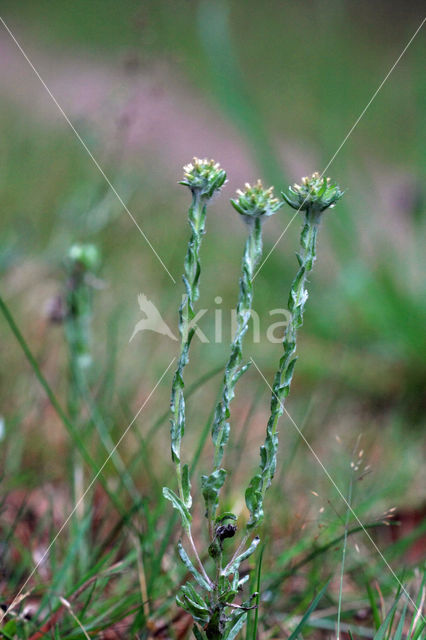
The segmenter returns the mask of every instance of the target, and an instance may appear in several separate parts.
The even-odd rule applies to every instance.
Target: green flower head
[[[98,268],[100,261],[100,255],[97,247],[92,244],[73,244],[68,251],[68,258],[71,264],[76,267],[85,271],[94,271]]]
[[[244,190],[237,190],[238,199],[231,199],[231,203],[236,210],[247,219],[258,218],[274,215],[281,207],[284,204],[274,197],[272,186],[265,190],[260,179],[256,183],[253,187],[248,183],[245,184]]]
[[[216,191],[219,191],[226,181],[226,172],[213,160],[201,159],[194,157],[192,162],[184,166],[184,178],[178,183],[183,185],[188,186],[193,193],[205,198],[210,199]]]
[[[323,212],[326,208],[332,208],[339,199],[343,196],[343,192],[337,184],[331,184],[330,178],[323,178],[316,172],[310,177],[302,177],[302,185],[295,184],[289,188],[287,193],[282,193],[284,200],[293,208],[297,210],[314,213],[314,214]]]

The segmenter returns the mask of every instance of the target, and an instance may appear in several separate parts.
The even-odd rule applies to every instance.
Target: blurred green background
[[[155,303],[174,331],[182,288],[180,277],[188,233],[186,214],[190,195],[178,184],[182,166],[195,155],[215,158],[228,172],[229,182],[211,207],[202,253],[203,272],[199,307],[210,309],[199,324],[211,343],[195,343],[187,376],[188,384],[226,361],[230,327],[224,322],[224,344],[214,343],[214,297],[221,296],[224,318],[235,304],[245,229],[228,202],[237,187],[260,178],[280,191],[306,174],[325,168],[421,22],[421,2],[279,1],[106,0],[2,1],[2,17],[177,282],[169,277],[5,29],[0,24],[0,78],[2,82],[0,168],[1,215],[0,250],[1,291],[59,397],[66,386],[66,360],[62,331],[48,322],[47,307],[64,285],[63,258],[74,241],[97,242],[103,254],[102,285],[96,294],[94,326],[95,381],[110,380],[114,390],[106,403],[114,437],[120,436],[127,412],[134,413],[176,352],[176,344],[164,336],[143,333],[127,344],[139,314],[136,295],[142,291]],[[360,497],[360,513],[378,512],[384,505],[419,508],[424,500],[423,447],[426,368],[424,257],[425,231],[425,37],[419,33],[326,171],[347,193],[324,221],[304,326],[300,333],[299,359],[288,409],[335,478],[344,482],[353,445],[359,436],[374,470]],[[0,322],[0,410],[6,425],[2,457],[5,479],[10,487],[60,481],[64,475],[61,458],[50,454],[67,448],[66,439],[4,322]],[[281,349],[264,339],[271,309],[286,307],[288,289],[296,268],[299,221],[293,222],[255,279],[255,308],[262,320],[262,343],[247,341],[246,354],[251,353],[271,381]],[[330,485],[285,419],[280,431],[283,468],[291,459],[291,473],[277,483],[276,496],[287,495],[277,520],[289,529],[296,509],[310,502],[306,492]],[[269,391],[253,369],[241,383],[234,407],[238,441],[254,399],[258,397],[244,445],[248,454],[241,478],[246,479],[256,461],[267,413]],[[131,458],[139,440],[168,405],[169,373],[122,447],[123,458]],[[216,377],[195,395],[188,412],[193,427],[206,420],[219,386]],[[283,209],[265,224],[265,256],[291,219],[291,210]],[[167,424],[153,438],[164,463],[164,476],[171,475]],[[188,429],[188,447],[196,446]]]

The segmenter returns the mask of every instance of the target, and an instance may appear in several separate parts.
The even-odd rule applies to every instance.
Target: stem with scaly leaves
[[[196,329],[190,325],[195,316],[194,303],[199,297],[198,285],[201,269],[199,256],[202,238],[205,231],[206,207],[213,194],[221,189],[226,179],[226,173],[212,160],[200,160],[195,157],[193,163],[184,166],[184,179],[179,183],[191,188],[192,200],[188,215],[191,233],[185,258],[183,279],[186,291],[179,309],[180,349],[177,368],[173,379],[170,404],[172,413],[171,422],[171,455],[175,465],[179,496],[167,488],[163,488],[163,495],[172,502],[173,506],[180,512],[184,529],[206,585],[210,587],[211,583],[202,564],[191,533],[191,518],[190,509],[192,505],[191,489],[188,464],[181,466],[181,443],[185,427],[185,405],[183,371],[189,360],[189,348]]]
[[[229,438],[230,426],[228,422],[230,415],[230,405],[234,396],[236,383],[250,365],[242,365],[242,343],[248,328],[252,312],[253,294],[253,279],[256,267],[262,255],[262,226],[264,218],[275,213],[283,205],[273,195],[272,188],[265,189],[260,180],[253,187],[249,184],[245,184],[245,190],[236,192],[239,197],[231,202],[236,210],[242,215],[249,228],[249,232],[245,245],[243,257],[236,317],[236,328],[225,370],[220,399],[216,407],[212,428],[212,438],[214,446],[213,472],[208,476],[202,476],[201,481],[206,508],[211,543],[208,552],[215,561],[216,569],[216,577],[212,597],[215,604],[214,613],[210,619],[207,632],[207,638],[222,638],[220,629],[224,622],[224,610],[227,604],[221,602],[223,570],[222,561],[223,557],[222,546],[224,537],[233,537],[237,528],[233,525],[222,526],[220,518],[216,520],[216,513],[219,501],[219,495],[226,478],[226,471],[220,467],[227,442]],[[236,517],[231,513],[231,520]]]
[[[241,367],[242,357],[242,344],[244,336],[247,331],[252,310],[253,292],[253,286],[252,282],[255,268],[258,263],[262,253],[262,222],[261,218],[249,219],[250,231],[245,246],[242,264],[242,273],[239,286],[239,296],[236,313],[236,329],[224,375],[221,398],[216,407],[212,429],[212,438],[214,445],[214,469],[219,469],[223,456],[225,446],[229,438],[230,427],[228,421],[230,414],[230,404],[234,396],[234,392],[237,381],[246,370],[248,365]]]
[[[193,304],[199,297],[198,285],[201,271],[199,254],[203,235],[205,231],[206,208],[208,202],[216,191],[220,190],[226,179],[226,174],[214,160],[201,160],[194,158],[193,162],[184,167],[184,178],[180,183],[190,188],[192,195],[192,201],[188,215],[191,232],[184,264],[184,270],[183,279],[186,291],[179,309],[179,316],[180,350],[177,367],[172,384],[171,399],[171,447],[172,459],[176,465],[176,469],[180,499],[183,500],[186,489],[183,484],[189,484],[189,476],[188,467],[181,468],[180,451],[185,425],[185,408],[183,371],[189,359],[189,349],[195,330],[191,323],[195,316]]]
[[[67,403],[69,416],[73,423],[83,428],[81,400],[82,390],[87,388],[88,383],[87,374],[92,361],[90,342],[91,334],[92,302],[93,289],[90,283],[90,278],[97,270],[100,260],[99,253],[96,247],[90,244],[74,244],[69,248],[66,264],[68,274],[64,298],[64,328],[69,356],[69,379]],[[84,516],[84,503],[82,499],[84,491],[84,469],[77,452],[72,450],[73,496],[76,506],[76,518],[80,521]]]
[[[177,368],[173,380],[171,396],[171,408],[172,412],[171,427],[171,444],[172,458],[175,463],[180,497],[183,497],[182,480],[182,474],[180,457],[181,440],[184,434],[185,420],[185,406],[183,372],[189,359],[188,355],[190,346],[195,330],[189,326],[195,315],[194,304],[199,295],[198,284],[201,272],[199,255],[202,238],[205,229],[206,207],[206,200],[197,192],[193,192],[192,204],[189,210],[189,221],[191,228],[191,234],[184,263],[184,272],[183,279],[186,291],[181,303],[179,310],[180,351]]]
[[[274,380],[270,407],[271,411],[267,426],[265,442],[260,451],[261,460],[259,473],[254,476],[246,493],[246,503],[252,515],[248,525],[249,530],[263,520],[263,499],[275,473],[278,442],[277,426],[279,419],[283,413],[285,399],[289,392],[296,360],[295,356],[297,329],[302,325],[304,309],[308,295],[305,287],[307,275],[311,270],[315,259],[315,250],[318,227],[317,223],[312,224],[306,221],[301,234],[301,241],[302,251],[298,256],[300,267],[291,287],[289,299],[289,309],[291,313],[291,318],[287,326],[283,341],[284,353],[280,360],[278,369]]]
[[[282,205],[274,196],[272,188],[265,189],[260,180],[253,186],[246,182],[244,191],[237,190],[238,198],[231,200],[233,206],[243,218],[249,228],[249,233],[246,242],[242,262],[242,268],[239,286],[239,293],[236,314],[236,330],[231,344],[230,355],[226,364],[220,400],[216,406],[212,428],[212,437],[214,448],[213,472],[208,476],[202,476],[202,485],[206,506],[206,515],[209,522],[209,531],[212,544],[215,537],[214,523],[220,492],[226,478],[226,471],[220,468],[226,444],[229,438],[230,426],[228,422],[230,415],[230,405],[235,393],[235,387],[239,379],[248,368],[248,364],[242,366],[242,347],[243,339],[247,331],[252,311],[253,293],[253,280],[255,269],[262,255],[262,225],[265,217],[273,215]]]
[[[199,298],[199,290],[198,286],[201,270],[199,254],[202,240],[205,230],[207,198],[202,196],[198,190],[193,190],[192,195],[192,203],[189,209],[188,217],[191,230],[191,234],[184,262],[184,270],[183,279],[186,291],[183,297],[179,310],[180,351],[177,368],[173,379],[170,404],[172,413],[171,424],[171,451],[176,470],[179,497],[185,507],[189,510],[192,504],[188,465],[181,466],[181,441],[184,434],[185,422],[185,405],[183,371],[189,360],[189,348],[196,329],[191,327],[191,322],[195,316],[194,303]],[[206,581],[210,583],[201,561],[192,536],[190,521],[188,516],[188,523],[185,529],[189,543],[198,565]]]
[[[297,257],[299,264],[299,269],[291,285],[288,306],[291,316],[284,335],[283,342],[284,353],[279,362],[279,367],[274,380],[270,407],[271,411],[267,426],[265,441],[260,450],[260,472],[253,477],[245,494],[246,502],[251,517],[247,525],[247,532],[260,524],[263,518],[263,502],[266,491],[270,485],[276,470],[276,459],[278,444],[277,424],[284,411],[284,402],[289,393],[296,360],[295,356],[296,348],[297,330],[303,323],[303,316],[308,293],[305,287],[308,275],[312,269],[316,258],[316,245],[319,225],[323,211],[329,207],[332,207],[343,194],[338,186],[330,184],[329,179],[322,179],[316,172],[311,178],[302,178],[302,186],[296,185],[289,190],[289,194],[283,194],[285,201],[299,211],[304,211],[305,217],[300,239],[301,250]]]

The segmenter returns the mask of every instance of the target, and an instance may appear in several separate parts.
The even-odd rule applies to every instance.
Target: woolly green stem
[[[193,306],[199,295],[198,284],[201,270],[199,256],[200,247],[205,228],[206,206],[206,199],[200,195],[198,191],[193,191],[193,197],[188,216],[191,229],[191,234],[185,259],[183,279],[186,291],[179,309],[180,350],[177,368],[173,379],[171,397],[171,447],[172,459],[175,463],[180,497],[183,497],[180,455],[181,441],[184,433],[185,423],[185,408],[183,371],[189,360],[188,353],[195,330],[189,326],[195,315]]]
[[[227,421],[230,416],[230,404],[234,396],[234,392],[237,381],[246,370],[247,366],[241,367],[242,357],[242,344],[244,336],[247,331],[252,311],[253,291],[253,277],[255,268],[259,261],[262,253],[262,222],[261,218],[248,219],[250,230],[246,243],[242,263],[242,273],[239,285],[239,294],[236,317],[236,329],[232,344],[229,358],[226,365],[221,398],[216,408],[212,430],[212,437],[215,448],[214,457],[214,470],[219,469],[223,456],[225,446],[229,438],[230,425]]]
[[[209,523],[209,533],[213,545],[215,537],[215,528],[214,523],[220,492],[226,477],[226,472],[220,468],[225,446],[229,438],[230,426],[228,422],[230,415],[230,405],[233,398],[236,384],[239,379],[247,369],[248,365],[241,366],[242,358],[242,342],[247,331],[252,311],[253,293],[253,275],[262,253],[262,221],[260,217],[247,218],[249,226],[249,234],[245,244],[243,257],[236,317],[236,328],[230,351],[230,355],[226,365],[220,400],[216,406],[212,428],[212,437],[215,449],[214,456],[214,470],[211,475],[202,477],[202,485],[206,506],[206,513]],[[213,600],[216,608],[217,618],[213,615],[210,621],[207,637],[212,638],[221,637],[219,629],[223,607],[219,600],[221,591],[220,578],[222,571],[222,548],[220,542],[218,550],[214,557],[216,568],[216,578],[213,590]]]
[[[192,195],[192,202],[188,215],[191,233],[185,258],[183,279],[186,291],[179,309],[180,349],[177,368],[173,379],[171,395],[171,452],[176,471],[179,496],[167,487],[163,487],[163,494],[180,513],[182,524],[201,573],[196,570],[191,561],[182,548],[181,558],[202,586],[211,590],[212,584],[202,564],[191,534],[191,518],[190,510],[192,503],[189,465],[181,466],[181,443],[185,427],[185,405],[183,371],[189,360],[189,348],[196,329],[192,324],[195,317],[194,303],[199,297],[198,284],[201,270],[199,255],[202,238],[205,231],[206,205],[213,195],[222,187],[226,180],[226,172],[220,168],[220,165],[212,160],[194,158],[193,162],[184,167],[184,176],[180,183],[190,188]]]
[[[275,437],[278,421],[284,411],[285,399],[289,392],[296,360],[294,356],[296,351],[297,329],[303,324],[303,315],[308,295],[305,285],[308,273],[312,270],[316,255],[316,242],[318,227],[317,222],[311,223],[307,219],[301,233],[301,242],[302,252],[298,256],[300,267],[291,287],[288,306],[291,313],[291,317],[285,333],[283,342],[284,354],[280,360],[279,367],[275,377],[271,402],[271,414],[267,429],[267,436]],[[263,488],[263,494],[271,483],[275,470],[275,464],[269,468],[267,480]]]
[[[253,296],[253,280],[254,272],[262,253],[262,221],[260,217],[246,217],[249,228],[249,234],[246,240],[242,263],[242,272],[239,285],[239,293],[236,317],[236,330],[231,346],[230,355],[226,365],[220,398],[215,410],[212,428],[212,438],[214,445],[214,471],[208,476],[203,475],[201,479],[202,488],[206,506],[206,515],[209,525],[209,533],[212,544],[214,542],[215,534],[214,522],[219,500],[219,495],[226,478],[226,471],[220,468],[225,446],[229,438],[230,426],[228,422],[230,415],[230,404],[234,396],[235,387],[238,380],[247,369],[248,365],[241,366],[242,358],[242,343],[251,317]],[[215,556],[216,565],[219,561],[219,557]]]
[[[71,261],[69,276],[66,283],[65,296],[65,305],[66,309],[64,325],[64,331],[69,354],[69,381],[67,393],[67,404],[69,417],[81,434],[85,432],[85,423],[82,413],[82,404],[81,389],[88,389],[87,370],[92,360],[90,345],[90,330],[92,314],[92,290],[86,279],[88,272],[85,265],[78,261]],[[74,536],[78,536],[85,513],[84,486],[84,467],[77,450],[73,447],[70,453],[71,463],[71,483],[73,500],[75,505],[75,514],[71,525],[73,529]],[[84,535],[80,540],[77,557],[80,570],[83,570],[87,560],[88,542]]]
[[[305,215],[305,220],[300,239],[301,251],[297,256],[299,264],[299,269],[291,285],[288,305],[291,317],[286,329],[283,340],[284,353],[280,360],[278,370],[275,376],[271,400],[271,414],[267,425],[265,442],[260,451],[261,460],[259,473],[252,478],[250,485],[246,492],[246,503],[252,516],[247,526],[249,530],[260,524],[263,518],[263,501],[266,491],[270,485],[276,469],[276,457],[278,445],[277,427],[279,419],[283,413],[285,400],[289,392],[295,364],[296,341],[298,328],[303,324],[303,316],[308,293],[305,287],[309,272],[312,270],[316,255],[316,244],[320,215],[315,211],[308,209]]]
[[[188,509],[190,505],[189,489],[184,487],[184,475],[181,463],[181,441],[184,434],[185,422],[185,405],[183,371],[189,360],[188,352],[196,328],[191,327],[191,322],[195,316],[194,303],[199,297],[198,285],[201,269],[199,254],[203,235],[205,231],[206,206],[207,198],[201,196],[198,190],[193,190],[192,195],[192,203],[189,209],[188,216],[191,232],[184,264],[184,270],[183,279],[186,291],[179,309],[180,350],[177,367],[172,384],[171,399],[171,449],[172,459],[175,464],[179,497]],[[204,578],[210,583],[194,543],[189,520],[185,530],[191,547]]]

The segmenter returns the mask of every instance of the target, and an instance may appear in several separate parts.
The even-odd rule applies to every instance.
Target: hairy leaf
[[[199,572],[195,567],[189,557],[185,550],[180,541],[179,541],[177,545],[179,555],[182,561],[200,586],[208,591],[212,591],[212,588],[205,579]]]
[[[231,627],[228,632],[225,633],[224,640],[234,640],[241,629],[244,625],[247,617],[247,611],[242,611],[237,614],[236,620]]]
[[[189,469],[188,465],[186,463],[182,469],[182,480],[183,500],[186,507],[190,509],[192,505],[191,488]]]
[[[250,520],[247,525],[247,528],[250,529],[260,524],[263,518],[263,495],[262,490],[263,484],[261,475],[257,474],[252,479],[245,493],[245,501],[251,516]]]
[[[192,517],[187,508],[180,498],[170,489],[166,487],[163,487],[163,496],[167,499],[171,501],[173,505],[179,512],[182,520],[182,524],[185,529],[189,528]]]
[[[219,524],[223,522],[228,519],[236,521],[237,520],[237,516],[233,513],[228,511],[229,512],[224,512],[215,518],[215,525]]]
[[[197,640],[207,640],[207,636],[206,636],[205,632],[196,625],[195,624],[192,628],[193,633],[196,639]]]
[[[210,520],[214,518],[217,509],[219,497],[219,493],[225,481],[227,473],[224,469],[217,469],[207,476],[203,475],[201,478],[202,491],[206,507],[206,517]]]

